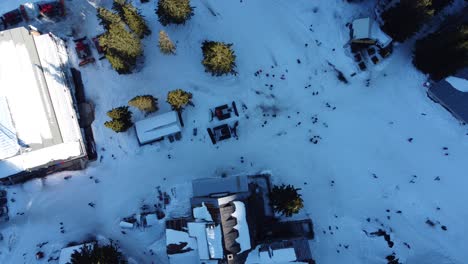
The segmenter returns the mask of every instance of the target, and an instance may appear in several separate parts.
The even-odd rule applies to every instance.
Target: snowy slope
[[[105,60],[82,69],[87,95],[96,106],[96,120],[93,129],[101,160],[91,164],[86,171],[62,173],[8,188],[10,197],[16,200],[11,206],[10,223],[0,226],[4,239],[0,244],[0,263],[35,263],[34,255],[40,242],[48,242],[42,249],[48,258],[58,256],[58,250],[71,241],[81,242],[94,233],[119,240],[124,252],[140,263],[165,263],[164,223],[142,230],[120,232],[120,218],[139,212],[142,204],[157,204],[157,186],[171,195],[172,200],[165,212],[171,216],[188,215],[191,179],[270,170],[276,183],[290,183],[301,188],[305,204],[304,214],[308,214],[314,222],[316,237],[311,243],[312,253],[318,263],[385,263],[384,257],[395,252],[403,263],[463,263],[468,257],[466,236],[468,211],[463,209],[468,196],[465,190],[468,152],[468,131],[440,106],[428,99],[422,84],[427,78],[414,69],[410,61],[411,44],[399,44],[390,58],[368,72],[349,77],[357,68],[343,51],[348,35],[345,24],[355,18],[371,14],[368,3],[351,5],[341,0],[319,1],[254,0],[231,1],[199,0],[194,2],[195,16],[185,26],[171,26],[164,28],[177,44],[177,56],[163,56],[157,48],[157,32],[162,28],[154,13],[155,1],[145,4],[136,3],[146,17],[154,34],[145,40],[145,60],[140,72],[123,77],[112,71]],[[103,126],[107,110],[124,104],[135,95],[151,94],[159,98],[160,113],[170,110],[164,99],[168,91],[178,87],[193,92],[195,108],[189,106],[183,114],[185,123],[182,141],[173,143],[165,142],[139,147],[134,130],[117,135]],[[248,107],[240,112],[239,140],[228,141],[212,146],[205,129],[215,125],[208,122],[208,109],[233,100]],[[213,77],[205,73],[201,64],[201,43],[206,39],[232,42],[237,56],[238,76]],[[94,6],[83,0],[66,1],[78,9],[83,22],[75,26],[80,35],[93,36],[102,31],[93,15]],[[395,245],[390,249],[382,237],[370,236],[379,229],[388,232]],[[328,61],[344,72],[350,84],[339,83]],[[437,225],[432,227],[425,223],[428,218]],[[135,121],[144,117],[135,110]],[[192,128],[198,128],[198,136],[192,136]],[[109,7],[110,0],[98,2]],[[0,11],[10,7],[1,3]],[[66,233],[60,233],[60,221]]]

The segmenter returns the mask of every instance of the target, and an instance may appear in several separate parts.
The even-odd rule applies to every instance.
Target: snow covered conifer
[[[297,214],[303,207],[303,201],[300,194],[298,192],[299,189],[295,188],[291,185],[285,185],[283,184],[279,186],[275,185],[272,190],[270,197],[271,203],[275,212],[279,213],[288,217],[292,216],[293,214]]]
[[[193,8],[190,4],[190,0],[158,0],[156,12],[159,22],[164,26],[171,24],[183,24],[189,19],[193,16]]]
[[[134,6],[128,3],[123,5],[122,6],[123,18],[128,26],[133,32],[136,36],[137,35],[140,39],[151,34],[151,30],[148,27],[143,17]]]
[[[83,245],[80,249],[73,252],[70,259],[71,264],[122,264],[126,264],[127,262],[123,254],[119,251],[118,247],[111,242],[109,245],[100,246],[98,243],[88,244]]]
[[[122,22],[121,17],[117,14],[107,9],[100,7],[97,10],[97,16],[100,21],[100,23],[99,24],[103,26],[106,30],[108,30],[110,25],[114,23],[116,24]]]
[[[171,105],[174,110],[180,110],[188,104],[191,104],[192,94],[181,89],[175,89],[177,90],[170,91],[168,94],[167,98],[167,102]]]
[[[176,48],[174,44],[170,39],[166,32],[162,30],[159,33],[159,43],[160,51],[164,54],[175,54],[175,52]]]
[[[128,103],[129,105],[137,108],[142,111],[149,113],[154,112],[158,110],[157,103],[157,98],[156,98],[151,95],[144,95],[140,96],[137,96],[131,99]]]
[[[231,47],[233,45],[220,42],[210,41],[204,41],[202,45],[202,50],[204,57],[202,63],[205,67],[205,71],[210,72],[212,75],[219,76],[226,74],[238,74],[235,70],[236,65],[235,62],[236,57]]]

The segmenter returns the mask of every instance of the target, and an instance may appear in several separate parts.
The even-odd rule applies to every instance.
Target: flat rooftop
[[[68,64],[68,57],[63,41],[49,34],[33,35],[24,26],[0,32],[0,95],[0,177],[10,176],[2,172],[2,163],[8,162],[13,171],[19,171],[45,165],[40,163],[66,159],[85,154],[82,144],[82,138],[67,79],[64,73]],[[46,157],[34,157],[33,152],[40,151]],[[15,158],[22,155],[21,159]]]

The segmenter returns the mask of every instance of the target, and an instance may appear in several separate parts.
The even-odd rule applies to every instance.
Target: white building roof
[[[8,124],[8,120],[4,117],[8,115],[7,108],[15,129],[10,129],[17,137],[17,147],[21,148],[15,155],[0,161],[0,179],[9,176],[13,173],[31,169],[55,161],[61,162],[72,158],[85,156],[85,152],[77,115],[75,111],[71,94],[69,89],[70,85],[64,75],[63,71],[68,69],[68,59],[64,42],[50,34],[35,36],[31,35],[27,29],[22,27],[0,32],[0,93],[0,97],[5,98],[1,108],[2,114],[1,124]],[[3,148],[2,153],[5,158],[14,150]],[[9,144],[13,148],[12,142],[16,139],[9,137],[11,142],[6,142],[3,135],[3,143]],[[34,154],[38,150],[42,154]]]
[[[362,19],[357,19],[352,22],[353,34],[353,39],[365,39],[370,38],[371,30],[371,22],[370,18],[360,18]]]
[[[245,204],[242,202],[238,201],[234,201],[235,209],[234,213],[231,215],[236,218],[237,222],[237,225],[233,227],[238,231],[239,235],[237,239],[236,237],[236,242],[239,243],[241,249],[240,253],[251,249],[250,237],[249,228],[246,217],[246,213]]]
[[[176,133],[181,131],[180,123],[179,122],[177,113],[175,111],[171,111],[166,113],[155,116],[136,122],[135,124],[137,136],[140,144],[144,144],[152,142],[158,139],[168,135]]]

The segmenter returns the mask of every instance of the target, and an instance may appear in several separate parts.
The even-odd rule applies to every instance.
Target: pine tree
[[[190,6],[190,0],[158,0],[158,4],[157,6],[156,13],[158,16],[159,21],[163,26],[167,26],[169,24],[183,24],[193,16],[193,7]]]
[[[413,63],[418,69],[427,74],[430,74],[433,79],[439,80],[448,76],[456,73],[458,70],[468,66],[468,23],[464,23],[455,26],[440,30],[421,39],[416,42],[413,57]]]
[[[288,217],[292,216],[293,214],[297,214],[303,207],[303,201],[300,194],[297,191],[301,189],[294,188],[292,185],[287,185],[282,184],[281,186],[274,186],[270,194],[270,201],[274,211]]]
[[[129,128],[133,126],[133,123],[131,119],[132,114],[133,113],[129,111],[127,106],[122,106],[113,109],[107,112],[107,115],[113,120],[109,121],[107,121],[103,124],[107,127],[118,133],[127,131]]]
[[[142,111],[149,113],[154,112],[158,110],[157,103],[157,98],[156,98],[151,95],[144,95],[140,96],[137,96],[131,99],[128,103],[129,105],[137,108]]]
[[[220,42],[208,41],[204,41],[202,45],[202,50],[204,57],[202,63],[205,67],[206,71],[211,73],[216,76],[220,76],[224,74],[238,74],[235,70],[236,65],[235,62],[236,57],[233,50],[231,48],[232,44],[228,44]]]
[[[132,33],[128,32],[123,23],[114,23],[109,25],[109,30],[99,38],[99,42],[105,53],[107,58],[111,64],[112,67],[120,74],[130,74],[132,69],[136,64],[137,58],[143,53],[141,45],[140,39],[134,36]]]
[[[168,94],[167,98],[167,102],[171,105],[173,109],[179,111],[183,109],[187,104],[191,104],[192,94],[188,92],[184,91],[180,89],[175,89],[177,90],[170,91]]]
[[[99,24],[103,26],[107,31],[112,23],[116,24],[122,23],[121,17],[117,14],[107,9],[100,7],[97,10],[97,16],[100,21],[100,23]]]
[[[124,4],[122,7],[123,17],[125,21],[128,26],[133,32],[136,35],[141,39],[151,34],[151,30],[148,27],[143,17],[133,5],[129,4]]]
[[[123,7],[127,4],[127,0],[114,0],[113,2],[112,9],[120,15],[120,17],[124,18],[124,14]]]
[[[125,29],[124,25],[112,23],[110,26],[108,31],[99,38],[99,44],[103,47],[104,51],[112,50],[116,54],[123,56],[121,57],[135,58],[142,55],[142,49],[140,40],[131,33]]]
[[[122,106],[120,107],[114,108],[107,112],[107,116],[113,119],[117,119],[121,120],[126,119],[128,120],[131,119],[132,113],[129,111],[128,106]]]
[[[175,52],[176,48],[174,44],[170,39],[166,32],[162,30],[159,33],[159,43],[160,51],[164,54],[175,54]]]
[[[111,242],[109,245],[100,246],[98,243],[88,244],[83,245],[79,250],[75,250],[72,254],[70,260],[71,264],[126,264],[127,262],[125,258],[116,245]]]
[[[136,64],[136,59],[125,59],[123,58],[119,55],[115,53],[111,50],[109,50],[105,53],[105,57],[106,57],[113,68],[115,70],[120,74],[130,74],[132,71],[133,66]]]
[[[452,0],[401,0],[399,3],[383,12],[382,19],[384,22],[382,29],[395,40],[399,42],[403,42],[420,30],[422,26],[436,14],[448,5],[454,2]]]

